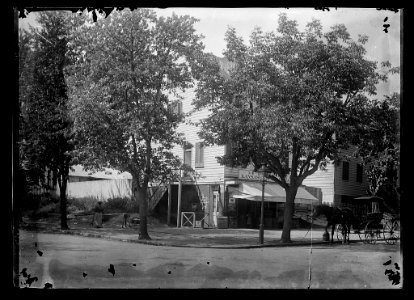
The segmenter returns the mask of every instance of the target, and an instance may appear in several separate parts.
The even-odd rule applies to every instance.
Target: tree
[[[281,239],[285,243],[291,242],[290,234],[295,196],[304,179],[319,169],[324,169],[329,160],[337,160],[341,158],[341,150],[345,149],[355,140],[355,135],[369,125],[361,117],[371,104],[366,95],[375,94],[375,86],[379,81],[387,78],[388,69],[377,71],[375,63],[364,58],[367,36],[359,36],[358,41],[352,40],[344,25],[334,25],[328,32],[323,33],[320,21],[314,20],[308,24],[304,33],[298,30],[296,21],[289,20],[285,13],[279,16],[277,32],[264,33],[257,27],[250,36],[250,44],[246,45],[233,28],[229,28],[225,36],[227,47],[223,54],[232,65],[225,77],[215,57],[208,56],[197,66],[199,84],[196,89],[197,97],[194,102],[197,109],[208,107],[212,113],[209,118],[201,122],[202,129],[200,135],[208,144],[232,144],[232,151],[218,159],[224,165],[245,167],[251,163],[257,170],[263,163],[272,171],[267,177],[282,186],[286,192],[283,229]]]
[[[63,69],[67,63],[66,55],[66,37],[65,14],[61,12],[41,12],[37,20],[40,25],[40,29],[32,28],[29,37],[30,43],[23,44],[28,41],[22,34],[21,52],[21,81],[20,96],[22,117],[21,121],[21,140],[20,145],[22,162],[31,172],[34,183],[43,182],[48,173],[52,175],[60,190],[61,229],[68,229],[67,220],[67,208],[66,190],[71,159],[70,152],[73,147],[73,143],[71,129],[72,123],[68,115],[67,104],[67,89],[63,73]],[[30,58],[27,64],[23,64],[26,58]]]
[[[179,168],[180,160],[172,154],[171,149],[176,144],[184,144],[184,138],[174,131],[183,116],[173,112],[171,98],[178,91],[190,87],[193,81],[189,67],[203,47],[193,27],[196,19],[186,16],[157,17],[153,11],[148,9],[138,9],[131,11],[125,9],[121,12],[115,11],[106,18],[101,18],[95,23],[87,22],[82,26],[75,28],[72,33],[71,52],[73,67],[67,69],[71,103],[76,135],[79,145],[75,152],[78,159],[86,168],[95,169],[110,167],[122,172],[127,171],[133,176],[133,193],[139,203],[140,225],[139,239],[150,239],[147,229],[148,187],[150,183],[160,182],[171,176],[174,169]]]
[[[387,208],[394,212],[399,212],[399,206],[398,177],[400,162],[399,109],[400,98],[398,92],[390,96],[386,96],[384,100],[380,101],[374,100],[371,107],[367,112],[365,118],[370,121],[370,126],[358,135],[356,143],[358,147],[355,154],[362,157],[368,179],[369,187],[368,192],[370,195],[382,197]]]

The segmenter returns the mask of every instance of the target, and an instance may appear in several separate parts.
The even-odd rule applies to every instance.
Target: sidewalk
[[[282,230],[264,230],[264,244],[259,244],[259,229],[209,229],[186,227],[178,228],[174,227],[170,227],[164,224],[148,224],[148,232],[151,240],[138,240],[139,225],[131,228],[123,228],[118,224],[104,224],[103,228],[94,228],[88,224],[81,224],[74,222],[69,222],[70,230],[61,230],[59,224],[55,223],[36,221],[32,221],[25,219],[21,227],[22,230],[27,230],[48,233],[68,234],[127,242],[139,243],[162,246],[187,247],[229,249],[240,249],[266,247],[301,246],[308,246],[318,244],[328,244],[330,243],[322,240],[323,229],[319,228],[310,231],[306,229],[292,229],[291,234],[292,243],[286,244],[280,242]],[[355,242],[360,241],[357,235],[351,234],[350,242]],[[335,243],[340,243],[334,236]]]

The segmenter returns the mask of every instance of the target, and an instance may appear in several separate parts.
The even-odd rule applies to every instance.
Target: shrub
[[[56,204],[60,202],[59,196],[55,194],[52,192],[44,192],[39,194],[33,193],[29,193],[24,196],[21,200],[20,204],[20,208],[22,212],[35,211],[41,209],[41,208],[50,206],[52,204]]]
[[[40,208],[32,212],[32,217],[37,218],[44,218],[48,217],[50,213],[54,213],[59,212],[59,204],[53,203],[51,203],[47,205]]]
[[[106,201],[103,201],[103,207],[105,213],[126,213],[124,212],[133,213],[139,213],[139,208],[138,201],[126,197],[122,198],[119,197],[115,198],[111,198]],[[68,212],[73,212],[80,211],[91,212],[95,207],[100,199],[97,197],[84,197],[80,198],[72,198],[68,199]]]
[[[91,211],[96,205],[99,200],[97,197],[84,197],[80,198],[72,198],[68,199],[68,207],[72,207],[70,208],[74,210],[72,211]]]
[[[28,193],[28,194],[24,196],[21,200],[20,205],[22,211],[36,210],[37,209],[40,207],[40,195],[39,195]]]
[[[127,210],[125,210],[129,213],[139,213],[139,205],[138,201],[134,200],[135,199],[130,199],[127,206]]]
[[[108,199],[108,201],[103,204],[105,213],[106,212],[114,212],[112,213],[119,212],[126,212],[128,208],[128,204],[130,201],[130,199],[128,198],[120,198],[119,197],[115,198]]]

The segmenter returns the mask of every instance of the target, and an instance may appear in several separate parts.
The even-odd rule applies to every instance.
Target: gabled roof
[[[94,178],[107,179],[132,179],[132,178],[131,174],[127,172],[119,173],[119,171],[113,169],[107,168],[105,168],[105,171],[94,172],[90,171],[85,171],[83,167],[80,165],[76,165],[71,167],[74,171],[70,170],[69,172],[69,176],[90,177]]]

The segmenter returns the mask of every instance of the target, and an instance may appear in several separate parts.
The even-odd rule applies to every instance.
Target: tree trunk
[[[67,185],[67,180],[64,175],[62,179],[62,183],[60,189],[60,203],[61,223],[61,228],[62,230],[66,230],[70,228],[68,227],[67,222],[67,199],[66,195]]]
[[[285,189],[286,193],[286,200],[284,212],[284,221],[283,225],[282,238],[281,236],[282,243],[291,243],[291,236],[290,236],[292,225],[292,219],[294,211],[294,202],[297,192],[298,187],[292,187],[292,186],[287,189]]]
[[[13,283],[15,288],[19,288],[19,280],[20,248],[20,242],[19,244],[20,238],[19,233],[20,221],[22,221],[21,205],[20,200],[24,193],[19,193],[18,197],[14,198],[12,204],[12,209],[13,215],[12,213],[13,229],[13,268],[14,272]]]
[[[139,240],[151,240],[151,239],[148,233],[147,226],[147,213],[148,209],[147,196],[147,186],[137,187],[137,196],[139,203],[140,227],[139,225]]]

